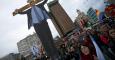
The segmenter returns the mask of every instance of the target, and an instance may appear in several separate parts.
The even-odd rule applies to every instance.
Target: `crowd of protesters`
[[[102,60],[102,59],[101,59],[103,57],[103,59],[103,60],[110,60],[114,60],[115,58],[115,22],[114,24],[110,24],[109,26],[109,22],[108,22],[101,24],[98,30],[94,29],[89,29],[84,31],[79,34],[77,32],[73,33],[74,34],[70,36],[73,36],[71,39],[65,38],[62,40],[63,42],[64,43],[60,44],[59,48],[58,48],[60,56],[59,59],[60,60]],[[48,58],[45,57],[48,57],[43,54],[41,60],[45,60],[49,59],[50,60],[49,56]],[[101,56],[98,55],[98,54],[97,46],[98,46],[100,50],[101,51],[103,56]],[[94,41],[97,45],[96,47],[95,44],[92,42]],[[100,57],[101,57],[101,58],[98,58]]]
[[[112,14],[110,11],[112,10],[110,10],[108,14],[105,10],[105,12],[106,16],[109,16],[107,17],[101,17],[104,18],[100,21],[102,22],[99,22],[97,26],[99,28],[93,29],[95,28],[84,30],[80,33],[76,32],[71,35],[74,36],[70,39],[66,38],[63,39],[63,44],[61,44],[59,49],[60,55],[60,60],[114,60],[115,58],[115,10],[114,11],[113,9],[115,9],[115,6],[115,5],[111,4],[110,6],[114,6],[113,7],[112,12]],[[108,5],[108,7],[104,10],[110,9]],[[112,16],[110,15],[113,14]]]
[[[64,37],[62,41],[63,41],[63,43],[59,45],[58,49],[60,57],[59,56],[59,60],[114,60],[115,58],[115,16],[112,15],[112,18],[110,15],[109,18],[104,17],[102,22],[97,25],[98,28],[94,29],[93,28],[91,29],[83,30],[83,31],[79,33],[80,32],[74,32],[71,36],[72,37],[71,40],[69,36],[69,39],[68,37]],[[44,53],[43,55],[42,53],[41,58],[40,60],[50,60],[50,57],[47,57]],[[115,14],[115,11],[114,12]]]
[[[64,39],[67,41],[64,41],[64,43],[60,45],[59,51],[60,51],[61,60],[73,60],[71,59],[76,60],[101,60],[98,55],[98,52],[97,47],[99,48],[102,53],[103,57],[104,60],[114,60],[115,58],[115,23],[110,25],[109,26],[109,22],[108,22],[101,24],[99,29],[98,30],[94,29],[89,29],[85,31],[84,31],[80,34],[76,35],[74,32],[73,37],[74,35],[73,39],[68,40]],[[93,42],[93,40],[97,45],[96,47]],[[92,38],[94,39],[91,39]],[[102,56],[101,57],[102,59]]]

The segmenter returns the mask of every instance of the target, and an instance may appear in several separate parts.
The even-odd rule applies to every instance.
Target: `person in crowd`
[[[87,34],[91,35],[96,43],[99,47],[101,50],[102,48],[101,49],[102,44],[102,40],[101,42],[99,35],[101,33],[99,32],[94,29],[90,29],[92,30],[87,30]]]
[[[105,59],[109,59],[114,60],[115,59],[115,55],[114,57],[113,55],[109,50],[110,46],[109,48],[109,32],[110,28],[108,24],[106,23],[107,24],[103,24],[100,28],[100,30],[101,34],[99,36],[102,43],[102,48],[101,46],[102,50],[102,51],[107,58]]]
[[[109,32],[110,37],[109,42],[109,46],[112,51],[112,52],[115,56],[115,29],[110,29]]]
[[[65,60],[66,56],[67,50],[65,46],[65,44],[61,44],[60,47],[59,51],[60,51],[61,60]]]
[[[79,60],[80,58],[80,53],[79,48],[80,46],[78,45],[80,45],[78,37],[78,35],[73,35],[74,37],[71,41],[72,44],[70,50],[71,48],[71,50],[70,54],[71,52],[70,56],[71,55],[76,59],[74,60]],[[73,55],[72,51],[73,52],[75,53]],[[73,50],[74,50],[75,51],[73,51]]]
[[[96,54],[95,56],[94,51],[92,51],[90,47],[85,44],[81,44],[80,49],[81,55],[80,53],[81,57],[81,60],[98,60]]]
[[[111,28],[115,29],[115,21],[114,24],[111,25]]]
[[[68,41],[67,37],[64,37],[62,40],[62,41],[65,46],[66,47],[67,47]]]
[[[103,24],[100,28],[100,33],[101,31],[100,37],[99,35],[101,42],[102,40],[103,44],[107,46],[109,42],[109,38],[108,40],[109,36],[109,29],[110,29],[108,25],[109,24]]]
[[[40,60],[47,60],[47,56],[44,54],[42,54]]]
[[[83,38],[83,40],[87,45],[92,46],[93,46],[92,42],[91,42],[90,38],[86,33]]]
[[[85,34],[85,36],[83,38],[83,43],[87,44],[86,45],[90,47],[93,52],[93,54],[97,55],[96,54],[96,51],[94,46],[89,36],[90,35]]]
[[[72,46],[67,49],[68,51],[66,55],[66,56],[65,60],[80,60],[80,56],[79,55],[75,50],[76,49]]]

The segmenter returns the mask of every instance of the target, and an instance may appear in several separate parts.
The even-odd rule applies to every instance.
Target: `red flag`
[[[106,14],[111,17],[115,17],[115,5],[113,4],[112,4],[107,7],[105,9]]]
[[[98,15],[99,17],[100,11],[97,9],[95,9],[97,17]]]

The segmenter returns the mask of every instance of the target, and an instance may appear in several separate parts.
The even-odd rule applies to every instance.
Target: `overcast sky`
[[[32,27],[30,30],[28,30],[27,25],[27,19],[26,15],[20,15],[12,16],[12,12],[17,8],[19,8],[24,5],[26,4],[26,0],[0,0],[0,57],[6,56],[5,55],[14,52],[12,53],[17,53],[18,51],[17,46],[17,42],[24,38],[30,34],[31,34],[35,31],[34,30]],[[104,7],[103,2],[103,0],[61,0],[59,1],[63,8],[66,10],[67,13],[71,18],[73,22],[76,16],[77,16],[76,9],[80,9],[81,11],[86,12],[90,6],[91,7],[92,7],[96,9],[100,9],[102,12],[103,10],[102,6],[103,7]],[[55,29],[53,25],[49,19],[48,22],[49,23],[51,24],[49,24],[52,32],[53,37],[57,36],[58,34]],[[49,0],[51,1],[53,0]]]

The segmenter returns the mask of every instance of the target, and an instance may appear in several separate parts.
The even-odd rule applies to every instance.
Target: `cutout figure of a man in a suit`
[[[47,21],[46,21],[49,17],[47,12],[45,8],[44,9],[44,4],[49,0],[43,0],[38,3],[40,4],[36,4],[36,1],[39,1],[37,0],[30,0],[28,5],[25,7],[20,9],[16,9],[13,13],[13,15],[20,14],[27,14],[28,20],[28,28],[29,30],[31,26],[34,26],[34,28],[37,34],[40,39],[45,50],[47,55],[51,57],[52,60],[56,60],[57,59],[54,59],[58,57],[58,53],[55,46],[54,45],[53,40],[50,29],[49,28]]]

